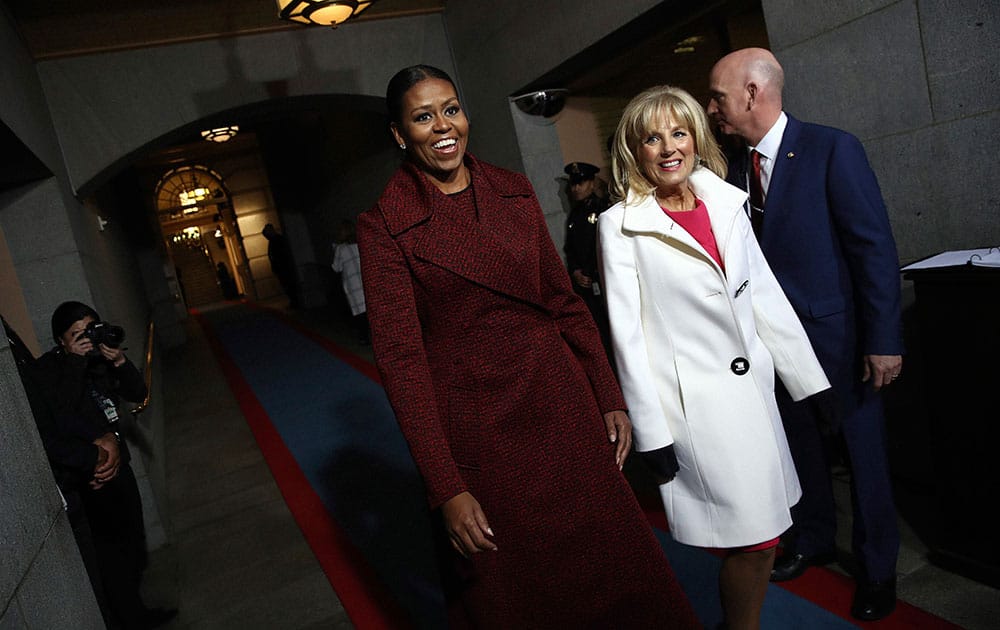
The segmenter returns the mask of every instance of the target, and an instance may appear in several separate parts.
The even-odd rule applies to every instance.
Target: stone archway
[[[254,295],[254,287],[248,271],[247,259],[230,194],[220,174],[203,165],[195,164],[170,169],[162,176],[155,189],[155,207],[169,256],[174,267],[183,300],[188,307],[196,307],[227,299],[234,299],[240,295]]]

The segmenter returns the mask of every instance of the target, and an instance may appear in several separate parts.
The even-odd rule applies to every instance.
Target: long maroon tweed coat
[[[467,155],[476,207],[471,208],[442,193],[408,163],[391,178],[376,207],[359,216],[358,237],[375,357],[387,394],[425,484],[432,509],[466,489],[479,501],[494,533],[498,551],[476,553],[462,572],[469,575],[461,597],[478,628],[651,628],[698,627],[696,619],[630,489],[614,462],[614,447],[607,439],[602,413],[625,407],[589,312],[573,290],[548,233],[540,207],[526,177],[481,162]]]

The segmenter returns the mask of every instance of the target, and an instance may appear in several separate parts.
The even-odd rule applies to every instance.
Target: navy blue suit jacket
[[[901,327],[900,284],[897,251],[878,183],[859,140],[846,132],[789,118],[775,162],[766,198],[759,242],[767,260],[798,315],[833,386],[841,397],[860,393],[861,356],[867,354],[892,355],[903,354]],[[740,149],[730,162],[729,181],[746,190],[747,151]]]

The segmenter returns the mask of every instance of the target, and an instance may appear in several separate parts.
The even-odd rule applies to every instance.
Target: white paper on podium
[[[1000,267],[1000,247],[977,249],[949,251],[928,258],[903,267],[901,271],[959,266],[969,264],[977,266]]]

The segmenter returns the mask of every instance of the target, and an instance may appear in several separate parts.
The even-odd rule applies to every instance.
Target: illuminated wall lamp
[[[286,20],[307,24],[313,24],[333,27],[357,15],[378,0],[277,0],[280,18]]]
[[[233,138],[238,132],[240,128],[236,125],[228,126],[201,131],[202,138],[208,141],[220,143],[225,142]]]

